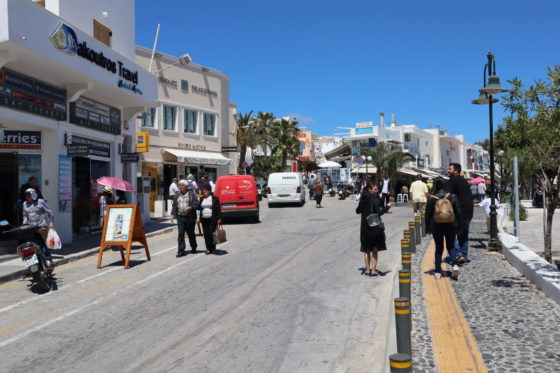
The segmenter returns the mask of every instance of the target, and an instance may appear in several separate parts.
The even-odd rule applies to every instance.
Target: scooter
[[[353,191],[353,187],[346,184],[342,185],[341,183],[338,188],[338,195],[340,200],[344,200],[345,199],[351,195]]]
[[[333,187],[331,183],[330,183],[325,186],[327,186],[327,190],[330,196],[335,196],[336,193],[334,188]]]
[[[26,265],[33,279],[43,291],[48,292],[54,287],[54,280],[52,275],[53,265],[47,259],[41,247],[44,247],[44,241],[37,231],[40,227],[32,225],[23,225],[3,232],[3,234],[14,234],[18,239],[17,253]],[[5,220],[0,222],[0,227],[12,226]]]

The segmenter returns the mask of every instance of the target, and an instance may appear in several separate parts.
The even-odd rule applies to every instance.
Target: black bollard
[[[394,298],[395,312],[396,327],[397,345],[397,352],[412,355],[411,346],[411,324],[410,303],[409,298],[401,297],[403,298]]]
[[[403,238],[405,239],[401,239],[401,253],[406,252],[410,252],[409,245],[410,247],[410,240],[407,238]],[[407,232],[406,230],[405,233]]]
[[[410,238],[410,248],[412,253],[415,253],[416,251],[416,239],[415,224],[412,220],[409,224]]]
[[[412,364],[412,360],[411,355],[399,353],[395,354],[389,355],[390,365],[390,373],[413,373]]]
[[[411,272],[412,271],[403,269],[399,271],[399,296],[411,299]]]
[[[421,225],[422,237],[426,237],[426,224],[425,215],[425,211],[422,211],[421,214]]]
[[[415,226],[416,240],[416,244],[419,245],[421,244],[421,231],[420,223],[421,217],[419,216],[415,216]]]
[[[401,253],[402,269],[405,270],[411,271],[411,262],[412,254],[409,252],[403,252]]]

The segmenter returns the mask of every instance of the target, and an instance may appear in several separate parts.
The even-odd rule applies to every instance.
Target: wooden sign
[[[110,247],[118,247],[123,261],[125,270],[129,268],[129,264],[130,254],[133,242],[140,242],[144,247],[146,252],[147,260],[151,260],[140,212],[137,205],[111,205],[107,206],[104,222],[97,265],[97,268],[101,268],[103,251]],[[124,252],[126,249],[126,257]]]

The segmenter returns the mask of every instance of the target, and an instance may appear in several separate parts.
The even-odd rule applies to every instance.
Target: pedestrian
[[[187,177],[187,185],[188,189],[192,189],[195,193],[198,193],[199,191],[199,187],[193,175],[191,174],[190,173]]]
[[[485,180],[483,180],[478,184],[477,188],[478,196],[478,201],[482,201],[484,198],[486,190]]]
[[[103,227],[104,225],[104,221],[106,214],[106,210],[108,205],[114,205],[115,201],[113,196],[113,192],[111,187],[105,186],[99,196],[98,200],[99,206],[100,226]]]
[[[434,193],[429,196],[426,209],[426,234],[433,235],[435,246],[435,262],[434,277],[439,280],[442,275],[442,257],[444,244],[450,256],[455,246],[455,242],[457,234],[461,235],[461,228],[463,225],[463,220],[462,209],[459,203],[457,196],[445,190],[443,181],[440,177],[434,180]],[[457,279],[459,274],[459,268],[456,262],[452,258],[452,278]]]
[[[316,174],[312,172],[309,176],[308,185],[309,192],[309,196],[310,200],[313,200],[315,195],[315,183],[317,179],[317,178]]]
[[[214,180],[214,177],[210,177],[209,179],[209,183],[211,187],[212,193],[214,193],[215,192],[216,184]]]
[[[23,217],[23,225],[33,225],[38,227],[37,232],[41,237],[45,244],[49,229],[54,224],[54,216],[53,212],[47,204],[45,200],[39,197],[35,188],[31,187],[25,191],[24,196],[25,200],[22,207]],[[47,265],[49,268],[54,264],[49,250],[44,243],[40,248],[45,255],[47,261]]]
[[[477,204],[473,205],[476,207],[485,207],[487,232],[484,234],[489,234],[491,229],[491,221],[490,216],[491,208],[490,210],[491,204],[491,192],[487,189],[485,193],[485,198]],[[495,197],[495,203],[496,207],[499,206],[499,199]]]
[[[177,178],[173,178],[172,181],[172,182],[169,187],[169,199],[172,200],[175,195],[179,193],[178,180]]]
[[[410,202],[413,207],[413,212],[416,217],[417,213],[419,216],[424,211],[429,193],[427,185],[422,181],[422,175],[418,174],[415,181],[411,184],[410,189]]]
[[[124,191],[118,190],[116,191],[117,197],[116,205],[117,204],[127,204],[127,201],[126,196]]]
[[[199,184],[198,182],[199,192],[202,193],[202,189],[205,185],[206,186],[211,189],[211,187],[209,183],[208,179],[206,175],[205,175],[201,176],[201,178]]]
[[[315,185],[315,189],[314,187],[315,194],[316,206],[317,208],[321,208],[322,207],[321,204],[324,192],[324,188],[319,179],[317,179]]]
[[[214,240],[214,233],[221,222],[221,214],[220,201],[213,193],[209,183],[205,183],[200,185],[202,196],[199,201],[199,205],[198,209],[201,211],[200,220],[202,225],[206,248],[206,254],[214,253],[216,248],[216,243]]]
[[[199,204],[194,189],[189,187],[189,182],[186,180],[180,180],[179,185],[180,193],[174,196],[172,210],[170,220],[173,224],[175,219],[177,220],[178,230],[178,250],[177,257],[185,256],[185,232],[187,233],[192,253],[196,253],[197,243],[195,233],[195,227],[197,216],[196,212]]]
[[[390,202],[390,195],[392,187],[392,182],[389,176],[389,172],[385,172],[384,177],[382,181],[382,186],[381,191],[385,206],[386,205]]]
[[[360,250],[364,255],[365,267],[361,274],[368,277],[376,277],[382,273],[377,270],[378,256],[378,252],[383,251],[387,249],[385,240],[386,240],[383,223],[379,217],[389,210],[391,203],[385,204],[379,196],[379,189],[377,185],[368,182],[362,192],[361,197],[355,213],[361,214],[360,233],[360,241],[361,245]]]
[[[480,200],[478,194],[478,187],[476,183],[474,183],[470,185],[470,187],[471,193],[473,197],[473,204],[478,203]]]
[[[455,194],[461,207],[462,219],[462,225],[459,230],[462,233],[458,235],[458,243],[451,257],[452,261],[456,260],[461,265],[468,263],[470,260],[468,256],[469,241],[469,231],[470,223],[473,217],[473,212],[472,195],[468,183],[463,176],[460,175],[461,171],[461,165],[457,163],[451,163],[448,168],[448,174],[450,179],[444,188],[450,193]]]

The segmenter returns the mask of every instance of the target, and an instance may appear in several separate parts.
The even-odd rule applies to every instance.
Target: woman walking
[[[199,202],[199,209],[201,212],[200,221],[202,225],[206,248],[206,255],[210,254],[214,252],[216,248],[216,244],[213,239],[213,233],[215,232],[218,225],[221,221],[221,209],[219,200],[212,192],[210,184],[206,183],[201,183],[200,189],[201,187],[202,196]]]
[[[324,192],[323,186],[320,181],[318,178],[315,184],[315,194],[316,206],[317,208],[321,208],[322,207],[321,204]]]
[[[444,183],[442,179],[436,179],[434,182],[434,190],[433,194],[429,196],[426,209],[426,234],[433,235],[435,246],[435,262],[434,277],[439,280],[442,276],[442,257],[444,246],[444,242],[450,257],[457,236],[461,234],[460,230],[463,225],[463,219],[460,206],[457,198],[455,194],[448,193],[444,188]],[[452,278],[457,280],[459,273],[459,268],[456,262],[452,262]]]
[[[376,277],[381,273],[377,270],[378,256],[378,252],[386,249],[384,226],[381,220],[380,216],[387,212],[392,205],[389,201],[385,206],[383,201],[379,196],[379,190],[378,186],[368,182],[362,191],[361,197],[357,208],[356,213],[361,215],[360,237],[361,247],[360,251],[364,253],[365,270],[361,274],[368,277]]]

